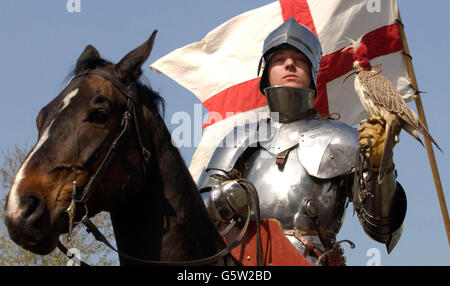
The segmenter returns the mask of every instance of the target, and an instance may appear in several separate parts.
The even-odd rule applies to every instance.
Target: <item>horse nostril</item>
[[[29,193],[24,196],[24,197],[22,201],[23,217],[24,218],[26,219],[32,216],[37,217],[39,217],[45,210],[45,203],[40,196],[34,193]]]

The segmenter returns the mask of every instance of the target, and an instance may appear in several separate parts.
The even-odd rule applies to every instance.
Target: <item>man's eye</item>
[[[274,57],[272,61],[276,63],[284,62],[284,58],[280,56],[276,57]]]
[[[296,58],[295,61],[297,63],[303,63],[307,61],[303,58]]]

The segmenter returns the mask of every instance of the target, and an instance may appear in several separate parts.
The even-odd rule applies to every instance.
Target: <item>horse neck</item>
[[[117,245],[120,250],[127,254],[145,259],[168,261],[180,261],[201,258],[213,255],[225,247],[223,242],[210,219],[193,180],[178,150],[173,146],[169,132],[162,118],[156,112],[141,126],[142,130],[146,130],[144,137],[144,142],[150,142],[151,160],[152,167],[146,183],[139,195],[134,202],[127,204],[119,211],[111,213],[116,236]],[[126,263],[130,261],[121,259],[121,263]]]

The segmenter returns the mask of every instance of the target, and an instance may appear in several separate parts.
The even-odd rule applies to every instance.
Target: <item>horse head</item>
[[[131,116],[150,117],[158,113],[158,100],[162,99],[147,87],[136,82],[142,72],[141,67],[151,52],[156,32],[144,43],[129,53],[116,64],[111,63],[101,58],[98,51],[91,45],[87,46],[77,60],[73,78],[63,91],[39,112],[36,121],[39,139],[18,170],[8,195],[5,212],[5,222],[12,239],[23,248],[39,254],[47,254],[55,249],[60,235],[68,231],[69,222],[68,209],[71,205],[74,183],[81,194],[90,180],[96,173],[117,137],[124,129],[124,114],[130,109],[130,100],[143,101]],[[121,142],[121,151],[111,158],[112,162],[105,171],[86,204],[90,216],[104,210],[111,210],[131,196],[136,196],[145,176],[139,131],[132,123]],[[142,94],[143,89],[148,96],[144,98],[128,98],[126,94]],[[79,207],[75,214],[75,220],[79,220],[86,210]]]

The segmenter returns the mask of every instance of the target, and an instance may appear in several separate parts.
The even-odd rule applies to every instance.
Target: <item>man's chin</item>
[[[306,88],[310,86],[308,84],[302,83],[295,79],[296,80],[288,80],[281,82],[282,83],[278,85],[280,86],[296,87],[298,88]]]

